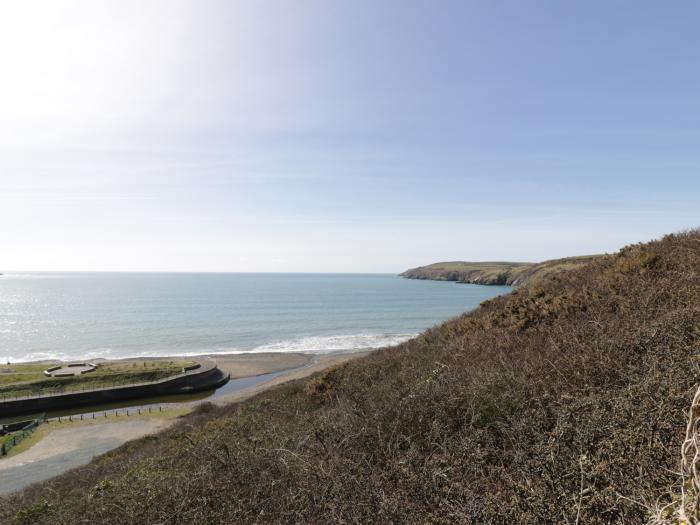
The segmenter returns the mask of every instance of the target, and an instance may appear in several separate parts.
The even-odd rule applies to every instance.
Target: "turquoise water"
[[[13,274],[0,275],[0,362],[45,359],[75,359],[241,352],[298,351],[322,353],[366,349],[398,344],[433,325],[477,306],[481,301],[510,291],[509,287],[462,285],[453,283],[409,280],[386,274],[237,274],[35,273]]]

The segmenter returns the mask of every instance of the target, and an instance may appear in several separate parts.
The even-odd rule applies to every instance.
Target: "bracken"
[[[397,347],[380,350],[308,380],[285,384],[247,401],[194,414],[154,439],[132,442],[86,466],[1,501],[0,516],[7,522],[69,524],[386,523],[643,523],[653,519],[657,511],[677,502],[688,477],[681,472],[680,452],[686,436],[687,413],[700,379],[700,232],[691,231],[623,249],[619,254],[598,258],[582,268],[554,274],[505,296],[485,302],[475,311],[451,320]]]

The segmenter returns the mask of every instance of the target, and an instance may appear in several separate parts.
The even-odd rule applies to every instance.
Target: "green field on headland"
[[[552,274],[579,268],[590,262],[598,256],[593,255],[558,259],[537,263],[513,262],[465,262],[459,261],[435,263],[430,265],[409,269],[399,275],[411,279],[450,281],[473,284],[517,286],[536,282]]]
[[[183,367],[193,364],[192,360],[126,360],[98,363],[97,370],[82,375],[63,377],[45,377],[44,372],[52,363],[25,363],[5,365],[0,366],[0,399],[36,395],[42,395],[116,386],[157,380],[172,376],[182,372]]]

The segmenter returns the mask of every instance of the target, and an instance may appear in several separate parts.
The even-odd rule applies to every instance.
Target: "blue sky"
[[[700,188],[700,127],[699,6],[696,2],[414,1],[129,1],[0,2],[0,270],[331,271],[393,272],[439,260],[540,260],[569,255],[604,252],[698,224]]]

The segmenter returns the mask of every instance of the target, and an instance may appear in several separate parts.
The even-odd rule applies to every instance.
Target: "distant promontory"
[[[600,256],[594,255],[551,260],[539,263],[517,262],[469,262],[457,261],[436,263],[407,270],[399,275],[405,278],[444,281],[454,281],[460,283],[491,285],[501,285],[518,286],[536,281],[547,275],[580,267]]]

